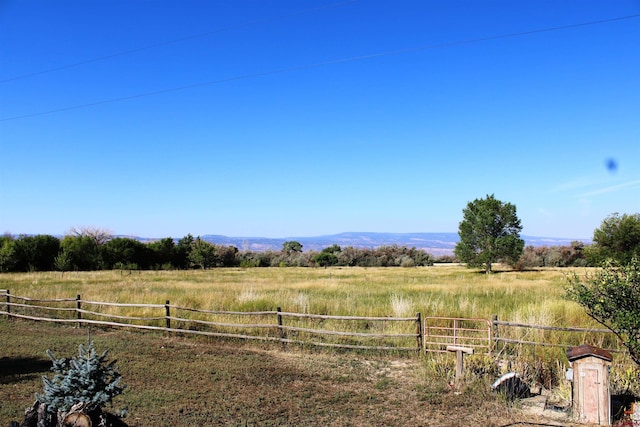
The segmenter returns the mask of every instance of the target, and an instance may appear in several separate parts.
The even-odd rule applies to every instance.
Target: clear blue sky
[[[588,239],[604,218],[614,212],[640,213],[640,16],[640,6],[640,0],[400,0],[394,1],[360,0],[90,1],[0,0],[0,232],[63,234],[72,227],[94,226],[119,234],[155,237],[213,234],[233,236],[302,237],[353,231],[392,232],[456,232],[466,203],[489,194],[516,205],[525,235]]]

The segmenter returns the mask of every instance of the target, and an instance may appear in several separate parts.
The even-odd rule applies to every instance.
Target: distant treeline
[[[136,270],[205,269],[223,267],[277,267],[300,266],[304,267],[345,266],[361,266],[365,267],[382,266],[425,266],[434,264],[434,257],[423,250],[394,245],[370,249],[360,249],[335,245],[319,251],[303,251],[302,245],[296,241],[284,242],[282,250],[258,252],[238,250],[235,246],[215,245],[190,234],[176,241],[172,238],[165,238],[145,244],[133,238],[115,237],[99,230],[89,229],[75,232],[60,239],[50,235],[23,235],[17,236],[5,235],[0,238],[0,272],[59,271],[83,271],[121,269]]]
[[[165,238],[145,244],[133,238],[115,237],[99,229],[82,229],[67,235],[61,239],[50,235],[5,235],[0,238],[0,272],[59,271],[84,271],[117,269],[138,270],[203,269],[226,267],[316,267],[339,266],[378,267],[403,267],[428,266],[436,262],[459,262],[454,256],[442,256],[437,258],[423,250],[395,245],[366,249],[333,245],[320,251],[303,251],[303,246],[297,241],[285,242],[280,252],[272,250],[259,252],[237,250],[235,246],[216,245],[189,234],[181,239]],[[570,246],[550,247],[526,247],[520,261],[513,267],[521,269],[548,266],[589,266],[584,243],[574,241]]]

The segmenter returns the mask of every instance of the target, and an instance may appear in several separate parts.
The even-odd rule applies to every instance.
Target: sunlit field
[[[489,275],[457,265],[437,265],[430,267],[408,268],[236,268],[189,271],[121,271],[24,273],[0,275],[0,288],[9,289],[12,294],[36,298],[74,298],[78,293],[85,300],[125,303],[164,304],[167,299],[173,304],[199,309],[243,311],[272,310],[279,306],[284,311],[318,314],[368,316],[412,316],[419,312],[424,316],[436,316],[490,318],[495,314],[500,319],[528,323],[564,326],[583,326],[594,325],[580,306],[565,299],[564,288],[568,274],[584,274],[587,269],[542,269],[520,272],[497,268],[497,272]]]
[[[501,374],[495,361],[509,359],[509,366],[528,380],[558,389],[562,384],[566,367],[563,347],[548,346],[514,346],[496,349],[490,359],[479,353],[468,358],[469,369],[481,381],[462,393],[459,407],[449,386],[455,367],[451,355],[429,353],[423,358],[390,353],[305,350],[281,352],[279,345],[203,338],[165,337],[157,333],[142,333],[123,330],[93,329],[102,346],[112,349],[121,361],[132,390],[120,400],[131,409],[133,425],[146,425],[147,420],[156,420],[158,425],[190,425],[183,412],[201,421],[211,419],[242,422],[228,425],[251,425],[256,418],[282,419],[281,425],[315,424],[319,419],[338,426],[363,404],[365,396],[370,417],[349,425],[370,425],[370,421],[386,414],[386,425],[405,425],[409,420],[421,425],[449,425],[445,414],[432,424],[418,408],[430,407],[427,413],[434,414],[444,400],[452,402],[452,410],[468,418],[468,425],[502,425],[521,419],[506,410],[494,396],[487,396],[487,383]],[[0,289],[10,289],[10,294],[38,299],[74,298],[79,294],[84,301],[147,304],[163,304],[168,300],[174,305],[205,310],[238,311],[270,311],[280,307],[284,312],[381,317],[441,316],[490,319],[495,315],[503,321],[552,326],[601,327],[587,316],[582,307],[566,299],[564,289],[568,275],[588,273],[586,269],[541,269],[519,272],[497,266],[493,275],[456,265],[436,265],[431,267],[395,268],[241,268],[188,271],[124,271],[0,274]],[[40,360],[46,348],[69,352],[86,337],[86,328],[1,319],[6,360]],[[0,410],[0,418],[16,419],[42,382],[30,369],[24,379],[9,368],[2,380],[14,388],[0,387],[0,395],[9,403]],[[612,370],[612,391],[637,389],[637,370],[617,353]],[[507,338],[566,345],[565,336],[555,331],[511,328]],[[271,390],[255,390],[260,385],[279,381],[290,366],[283,363],[284,358],[308,358],[286,385],[287,393],[273,397]],[[372,363],[412,367],[400,381],[394,376],[375,372],[366,374],[354,371],[354,359],[367,368]],[[205,390],[212,390],[213,384],[221,390],[233,389],[233,399],[220,396],[214,405],[197,397]],[[607,347],[614,337],[594,341],[595,334],[586,333],[576,339]],[[334,400],[326,404],[333,409],[327,413],[322,396],[335,395],[335,402],[347,402],[336,412]],[[253,378],[256,364],[264,364],[265,378]],[[386,404],[397,399],[396,393],[417,404]],[[127,347],[133,338],[146,349],[142,356],[140,345]],[[468,401],[484,402],[482,407],[468,407]],[[266,406],[255,402],[256,397],[272,402]],[[304,391],[299,376],[309,379]],[[187,383],[183,376],[196,368]],[[270,407],[277,408],[277,414],[264,412]],[[355,379],[343,384],[346,373]],[[349,396],[361,396],[355,401],[344,401]],[[492,415],[501,421],[485,423]],[[396,413],[390,407],[405,408]],[[310,407],[308,401],[321,403]]]

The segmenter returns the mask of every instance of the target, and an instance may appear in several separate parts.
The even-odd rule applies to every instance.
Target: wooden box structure
[[[608,426],[611,422],[610,415],[610,408],[611,402],[609,384],[609,374],[612,358],[611,354],[605,350],[588,345],[582,345],[570,349],[567,353],[567,357],[573,368],[573,414],[577,421],[581,422]]]

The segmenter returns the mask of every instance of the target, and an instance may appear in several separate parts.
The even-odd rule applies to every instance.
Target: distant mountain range
[[[220,235],[203,235],[199,237],[208,242],[220,245],[234,246],[241,250],[249,250],[258,252],[269,250],[280,250],[285,241],[297,241],[303,245],[303,250],[320,250],[334,244],[344,247],[349,246],[362,249],[393,245],[412,247],[423,250],[436,256],[452,254],[459,237],[457,233],[386,233],[364,232],[346,232],[337,234],[312,237],[267,238],[261,237],[231,237]],[[527,246],[561,246],[568,245],[573,241],[580,241],[591,245],[591,239],[580,239],[522,236]]]

